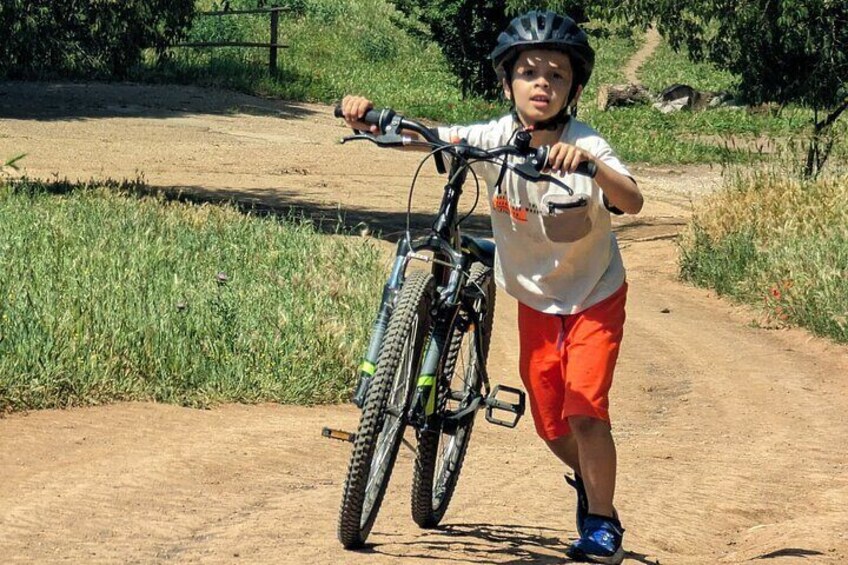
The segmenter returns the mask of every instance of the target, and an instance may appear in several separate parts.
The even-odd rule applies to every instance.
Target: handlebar
[[[541,173],[547,167],[550,146],[535,148],[529,147],[529,137],[522,143],[507,145],[487,150],[475,147],[462,142],[458,143],[448,143],[440,139],[435,131],[417,122],[404,118],[391,109],[375,109],[371,108],[360,119],[365,123],[377,125],[382,135],[377,137],[367,134],[363,136],[382,145],[407,145],[412,140],[398,136],[400,131],[407,130],[417,133],[425,139],[428,145],[436,147],[454,146],[461,149],[465,156],[475,159],[490,160],[497,157],[511,155],[525,158],[525,163],[511,168],[521,176],[531,181],[555,179]],[[597,165],[593,162],[583,161],[577,167],[574,173],[594,178],[597,172]],[[335,106],[334,115],[338,118],[344,118],[341,106]],[[380,137],[386,137],[388,133],[390,139],[380,142]]]

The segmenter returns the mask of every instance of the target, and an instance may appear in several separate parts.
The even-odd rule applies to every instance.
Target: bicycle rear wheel
[[[476,263],[472,268],[465,289],[473,298],[473,307],[481,319],[476,326],[468,311],[461,307],[453,321],[449,334],[449,345],[439,380],[439,414],[457,412],[468,405],[480,393],[482,377],[491,338],[495,301],[495,287],[491,269]],[[434,528],[442,520],[454,493],[470,440],[476,413],[472,412],[458,421],[440,420],[437,429],[419,434],[417,459],[414,471],[412,495],[412,512],[414,521],[422,528]],[[479,357],[475,342],[481,339],[483,358]]]
[[[429,273],[413,272],[405,281],[389,323],[372,384],[368,392],[357,432],[345,485],[338,526],[338,538],[346,549],[362,547],[370,532],[380,508],[404,432],[409,401],[419,370],[423,348],[429,335],[431,326],[430,309],[434,292],[434,279]]]

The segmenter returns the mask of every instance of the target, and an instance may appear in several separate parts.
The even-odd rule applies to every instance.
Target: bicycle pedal
[[[322,436],[331,439],[353,443],[354,443],[356,438],[356,434],[339,430],[324,427],[322,430]]]
[[[518,389],[502,385],[496,385],[484,401],[486,408],[486,420],[490,423],[510,428],[515,428],[525,411],[525,393]],[[506,412],[513,415],[513,419],[502,419],[495,416],[495,410]],[[499,393],[506,393],[515,397],[513,402],[499,400],[497,397]]]

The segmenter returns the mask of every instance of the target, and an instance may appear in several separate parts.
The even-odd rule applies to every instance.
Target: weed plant
[[[363,351],[383,274],[378,249],[357,239],[321,236],[308,221],[254,217],[231,206],[185,204],[154,196],[131,197],[145,188],[137,183],[46,183],[24,180],[0,187],[0,413],[16,410],[96,404],[120,400],[153,400],[197,407],[224,401],[252,402],[267,401],[308,404],[339,401],[347,397],[358,354]]]
[[[844,172],[815,180],[804,180],[786,170],[771,167],[752,171],[738,171],[728,176],[724,188],[698,205],[682,243],[680,269],[683,278],[737,299],[762,306],[776,322],[805,326],[815,333],[848,343],[848,200],[844,197],[848,175]]]

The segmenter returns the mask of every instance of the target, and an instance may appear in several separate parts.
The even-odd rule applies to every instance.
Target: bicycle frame
[[[468,164],[465,160],[454,158],[452,163],[439,211],[428,236],[410,242],[406,233],[398,243],[394,264],[382,294],[381,302],[365,358],[360,368],[361,384],[355,396],[364,401],[370,378],[374,373],[383,337],[399,291],[404,282],[407,268],[411,260],[421,260],[432,264],[432,273],[437,283],[438,294],[433,314],[434,328],[427,345],[406,422],[421,430],[426,429],[435,413],[437,381],[441,361],[448,337],[449,323],[456,314],[461,302],[464,280],[475,257],[472,251],[463,252],[462,239],[457,221],[459,201],[468,172]],[[489,389],[487,376],[483,370],[483,382],[487,393]],[[476,343],[478,355],[482,358],[482,344]],[[427,251],[432,252],[432,257],[422,254]]]
[[[367,139],[381,146],[392,147],[408,145],[413,140],[400,134],[405,128],[417,133],[427,140],[426,145],[438,148],[430,154],[435,158],[438,172],[445,173],[441,150],[449,147],[453,158],[438,215],[428,236],[410,242],[408,232],[398,244],[395,261],[389,278],[384,288],[380,306],[366,353],[360,367],[360,380],[353,397],[354,403],[361,408],[364,404],[370,380],[375,373],[381,346],[397,295],[403,284],[407,265],[412,258],[433,262],[432,271],[439,291],[434,316],[436,324],[426,351],[409,420],[413,425],[426,426],[427,417],[433,414],[435,399],[435,385],[439,362],[447,337],[438,331],[456,314],[464,281],[462,276],[468,273],[473,259],[484,260],[472,240],[467,240],[459,233],[458,204],[470,165],[469,159],[490,159],[505,155],[525,156],[525,162],[515,166],[504,160],[502,164],[523,178],[535,182],[543,180],[556,184],[572,194],[572,189],[557,179],[541,172],[546,167],[549,147],[530,148],[531,136],[526,130],[517,131],[514,144],[485,151],[462,143],[450,144],[441,141],[432,131],[416,122],[404,119],[390,109],[378,110],[371,109],[363,118],[366,122],[378,125],[382,134],[378,137],[360,133],[345,139]],[[593,176],[597,170],[594,163],[581,163],[577,173]],[[489,385],[486,373],[483,368],[483,381],[488,397]],[[432,251],[433,257],[422,256],[422,251]],[[341,108],[336,108],[335,116],[342,117]],[[503,404],[487,400],[487,406]]]

